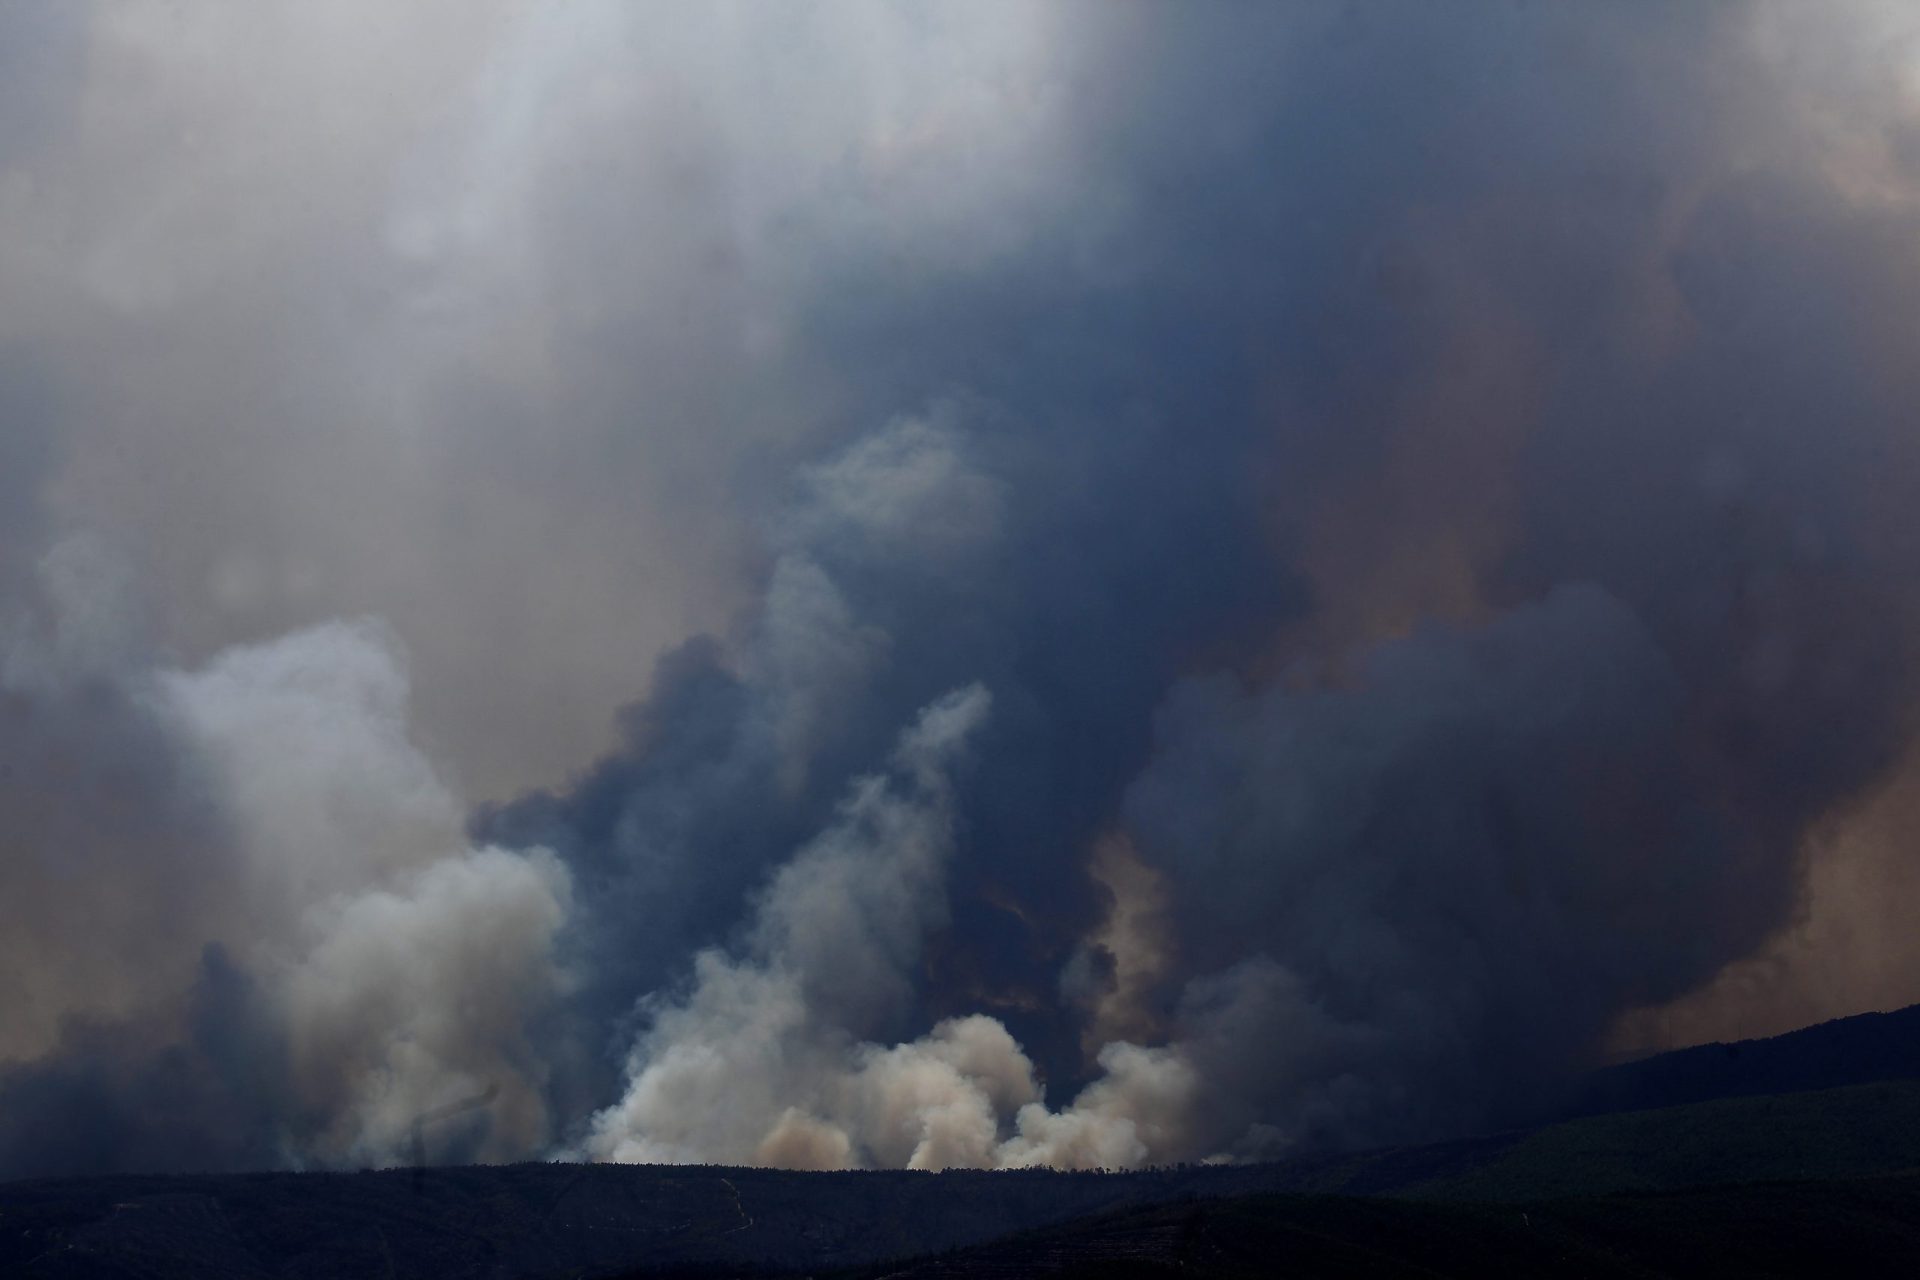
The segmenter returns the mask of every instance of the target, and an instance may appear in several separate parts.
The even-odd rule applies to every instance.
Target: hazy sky
[[[377,1163],[401,1157],[412,1116],[495,1087],[493,1106],[450,1127],[448,1159],[543,1155],[830,1165],[1134,1164],[1442,1136],[1549,1112],[1579,1071],[1630,1045],[1761,1032],[1920,998],[1913,717],[1919,553],[1920,24],[1903,4],[881,3],[23,1],[0,8],[0,1171]]]

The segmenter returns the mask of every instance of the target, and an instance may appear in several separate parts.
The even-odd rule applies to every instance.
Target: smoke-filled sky
[[[421,1117],[433,1160],[568,1158],[850,1167],[1129,1166],[1423,1140],[1541,1117],[1612,1055],[1920,1001],[1920,724],[1920,21],[1905,4],[791,3],[474,0],[259,4],[24,1],[0,7],[0,1173],[382,1165],[407,1159]]]

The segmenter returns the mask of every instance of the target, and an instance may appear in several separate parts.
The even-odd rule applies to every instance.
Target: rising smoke
[[[8,11],[0,129],[0,377],[0,1172],[362,1165],[409,1159],[419,1118],[486,1096],[435,1136],[433,1158],[719,1161],[804,1167],[1129,1166],[1441,1137],[1548,1114],[1582,1072],[1659,1021],[1721,1032],[1920,998],[1920,961],[1889,903],[1916,882],[1903,831],[1914,791],[1912,591],[1920,565],[1920,391],[1905,344],[1920,318],[1919,26],[1892,6],[1435,6],[859,8],[500,4],[329,23],[309,8]]]

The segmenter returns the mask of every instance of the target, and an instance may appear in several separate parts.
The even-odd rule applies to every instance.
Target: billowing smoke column
[[[934,32],[885,7],[716,17],[664,32],[650,10],[583,4],[504,30],[480,57],[435,47],[433,74],[477,101],[469,131],[424,108],[390,166],[386,134],[329,153],[333,198],[293,231],[230,249],[276,280],[366,280],[261,334],[254,271],[143,275],[143,224],[75,259],[59,324],[8,349],[0,566],[8,623],[0,656],[0,1171],[367,1164],[405,1159],[419,1117],[485,1095],[435,1140],[435,1159],[579,1158],[837,1166],[1123,1166],[1417,1140],[1545,1115],[1644,1011],[1747,991],[1727,977],[1804,925],[1820,871],[1859,845],[1857,817],[1911,782],[1920,391],[1905,344],[1920,322],[1911,22],[1865,3],[1814,23],[1791,6],[1173,9],[1106,4],[1051,12],[984,6]],[[612,748],[565,783],[470,807],[429,753],[491,770],[519,757],[502,707],[542,705],[544,656],[599,669],[619,640],[578,640],[633,588],[623,560],[703,565],[745,546],[724,588],[735,621],[667,650]],[[291,427],[278,449],[368,486],[268,529],[327,564],[371,528],[379,569],[299,574],[271,610],[249,556],[196,559],[203,531],[162,502],[151,562],[61,529],[125,520],[111,426],[121,380],[205,472],[155,478],[250,529],[230,490],[280,494],[280,452],[198,423],[245,410],[385,423],[320,449]],[[313,593],[403,601],[392,626],[344,621],[172,649],[173,595],[198,572],[255,625]],[[21,140],[0,139],[0,165],[49,168],[49,181],[0,189],[22,207],[99,175],[63,154],[57,59]],[[233,341],[266,343],[268,370],[224,398],[193,362]],[[127,21],[78,35],[41,13],[42,42],[147,50],[165,38]],[[523,590],[531,617],[496,635],[468,611]],[[168,300],[174,347],[139,339],[152,296]],[[495,709],[477,748],[448,691]],[[1905,885],[1910,858],[1883,838],[1868,866]],[[120,117],[96,102],[73,147]],[[431,696],[410,727],[410,664]],[[444,549],[477,528],[489,556]],[[802,76],[810,49],[846,74]]]
[[[404,735],[405,678],[390,640],[375,627],[331,624],[229,652],[191,673],[144,663],[121,614],[123,590],[97,548],[63,542],[45,562],[53,620],[15,632],[0,677],[7,713],[7,887],[4,921],[10,971],[23,983],[8,1017],[0,1148],[9,1167],[62,1170],[361,1162],[398,1154],[414,1116],[463,1083],[489,1082],[504,1091],[474,1152],[511,1155],[546,1139],[545,1068],[531,1038],[539,1014],[565,987],[552,949],[569,910],[569,874],[548,855],[467,846],[453,798]]]

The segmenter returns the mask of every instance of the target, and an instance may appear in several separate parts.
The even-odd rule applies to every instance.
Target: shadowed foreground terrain
[[[935,1278],[1118,1277],[1401,1276],[1560,1275],[1581,1276],[1706,1276],[1912,1275],[1920,1264],[1920,1174],[1900,1177],[1716,1187],[1665,1193],[1578,1198],[1509,1206],[1327,1196],[1265,1195],[1164,1206],[1081,1222],[923,1262],[858,1273],[865,1277]]]
[[[241,1277],[358,1274],[431,1277],[584,1276],[648,1265],[702,1264],[732,1270],[786,1264],[841,1267],[989,1240],[1029,1227],[1171,1198],[1239,1194],[1284,1183],[1283,1166],[1206,1170],[1184,1174],[926,1173],[892,1172],[805,1174],[771,1170],[605,1165],[520,1165],[433,1170],[416,1185],[412,1171],[115,1178],[19,1183],[0,1190],[0,1275]]]
[[[1807,1062],[1843,1061],[1850,1076],[1920,1074],[1901,1048],[1914,1009],[1864,1025],[1852,1019],[1748,1046],[1709,1046],[1607,1077],[1614,1098],[1633,1099],[1621,1081],[1685,1079],[1695,1092],[1721,1088],[1732,1095],[1671,1107],[1588,1115],[1527,1131],[1429,1145],[1253,1166],[1187,1168],[1129,1173],[980,1172],[803,1174],[751,1169],[546,1164],[354,1173],[122,1177],[24,1182],[0,1187],[0,1275],[42,1277],[543,1277],[820,1274],[926,1276],[1372,1274],[1570,1273],[1579,1275],[1920,1273],[1920,1078],[1748,1097],[1744,1081],[1778,1075],[1829,1083]],[[1890,1047],[1886,1055],[1828,1053],[1835,1043],[1860,1039],[1862,1028]]]

